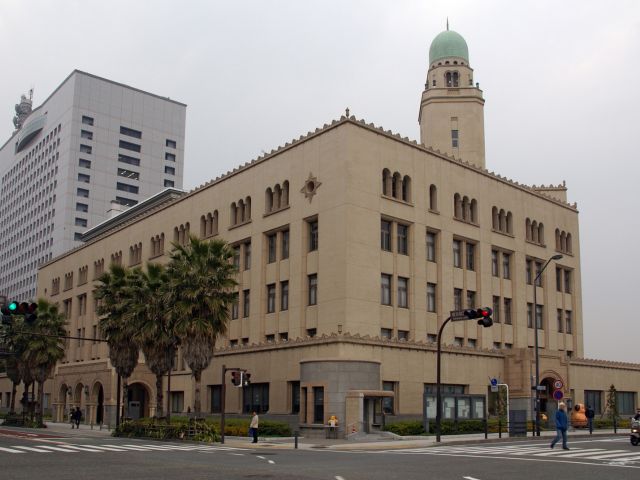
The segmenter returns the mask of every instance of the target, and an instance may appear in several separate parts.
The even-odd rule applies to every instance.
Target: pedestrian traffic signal
[[[243,372],[242,379],[242,386],[244,387],[250,385],[250,382],[251,374],[247,372]]]
[[[493,313],[492,308],[487,307],[477,309],[477,318],[479,318],[477,323],[485,328],[493,326],[493,321],[491,317],[492,313]]]
[[[237,371],[232,371],[232,384],[235,386],[241,386],[241,372]]]

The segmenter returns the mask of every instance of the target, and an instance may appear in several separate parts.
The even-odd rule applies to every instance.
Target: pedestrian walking
[[[73,414],[73,422],[74,422],[77,429],[79,429],[79,427],[82,417],[82,412],[80,409],[80,407],[76,407],[76,409],[74,413]]]
[[[250,424],[249,433],[252,438],[253,438],[252,443],[258,443],[258,434],[259,422],[259,418],[256,412],[254,410],[253,415]]]
[[[564,403],[560,403],[556,412],[555,420],[557,433],[556,432],[556,436],[550,445],[550,448],[553,449],[556,443],[562,438],[563,449],[568,450],[567,441],[567,434],[568,420],[566,412],[566,406]]]
[[[72,429],[74,429],[75,423],[74,417],[75,415],[75,409],[72,407],[70,407],[69,413],[68,417],[71,424]]]
[[[593,431],[593,421],[595,414],[594,410],[591,406],[587,406],[586,410],[585,415],[587,419],[587,424],[590,435]]]

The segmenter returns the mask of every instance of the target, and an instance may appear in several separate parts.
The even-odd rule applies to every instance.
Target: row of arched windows
[[[150,239],[151,250],[151,257],[155,257],[164,254],[164,233],[159,234],[161,235],[156,235]]]
[[[513,223],[512,214],[509,210],[507,213],[504,209],[498,209],[495,205],[492,209],[492,226],[493,230],[503,233],[513,235]]]
[[[265,213],[269,213],[277,211],[288,206],[289,204],[289,182],[285,180],[281,188],[280,184],[276,184],[274,188],[268,187],[265,193]]]
[[[201,216],[200,223],[200,234],[202,238],[210,237],[218,234],[218,219],[219,217],[217,209],[213,211]]]
[[[189,222],[187,222],[178,226],[174,227],[174,243],[181,245],[185,245],[188,243],[189,239],[190,230],[190,226]]]
[[[462,197],[458,192],[454,196],[454,218],[467,222],[477,224],[478,222],[477,199],[471,199],[466,196]]]
[[[391,174],[390,170],[385,168],[382,173],[382,189],[383,195],[407,202],[411,202],[411,179],[407,174],[403,177],[398,171]]]
[[[110,255],[111,262],[109,263],[120,266],[122,265],[122,251],[119,251],[114,253]]]
[[[569,254],[572,254],[572,237],[571,233],[567,233],[567,232],[556,229],[555,233],[556,247],[556,251]]]
[[[537,221],[526,218],[525,227],[525,234],[526,240],[540,245],[544,245],[544,226],[542,222],[538,223]]]
[[[131,246],[130,245],[129,254],[129,266],[140,264],[142,260],[142,243],[140,242]]]
[[[251,197],[249,196],[244,199],[242,199],[237,202],[233,202],[231,205],[231,210],[230,215],[231,225],[233,226],[242,224],[251,220]]]

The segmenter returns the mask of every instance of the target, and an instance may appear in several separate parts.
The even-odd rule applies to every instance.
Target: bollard
[[[616,419],[617,420],[615,416],[614,416],[613,420],[613,424],[614,434],[617,434],[617,423]]]
[[[294,441],[295,449],[298,449],[298,438],[299,432],[296,430],[294,433]]]
[[[486,417],[484,420],[483,418],[484,434],[484,438],[487,439],[488,437],[488,423]]]
[[[502,438],[502,429],[501,418],[499,418],[498,424],[498,428],[499,438]]]

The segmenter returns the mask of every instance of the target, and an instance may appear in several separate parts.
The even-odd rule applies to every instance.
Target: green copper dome
[[[469,62],[468,47],[463,37],[455,31],[447,30],[437,35],[432,42],[429,51],[429,63],[431,64],[440,59],[452,57],[456,57],[463,58],[468,64]]]

